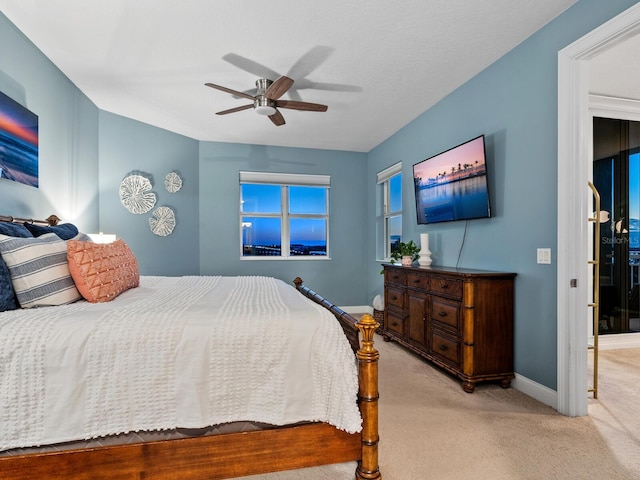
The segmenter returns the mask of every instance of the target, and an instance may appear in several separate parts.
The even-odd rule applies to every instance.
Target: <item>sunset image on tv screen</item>
[[[0,93],[0,178],[8,179],[38,188],[38,116],[4,94]]]
[[[482,135],[418,163],[413,166],[417,218],[418,224],[422,224],[490,217],[490,210],[484,139]]]

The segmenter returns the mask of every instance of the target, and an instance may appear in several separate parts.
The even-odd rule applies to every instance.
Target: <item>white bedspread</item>
[[[279,425],[304,421],[324,421],[351,433],[361,430],[361,419],[357,404],[357,370],[354,356],[338,322],[329,312],[307,299],[283,281],[267,277],[142,277],[140,287],[128,291],[109,303],[92,304],[83,301],[70,305],[0,313],[0,450],[49,444],[139,430],[160,430],[179,427],[193,428],[239,420],[264,422]]]

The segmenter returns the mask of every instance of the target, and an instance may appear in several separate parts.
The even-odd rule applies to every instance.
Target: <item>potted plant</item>
[[[401,242],[398,244],[398,248],[391,254],[391,264],[395,263],[395,261],[400,260],[403,266],[411,266],[415,260],[419,258],[420,247],[411,240],[407,243]]]

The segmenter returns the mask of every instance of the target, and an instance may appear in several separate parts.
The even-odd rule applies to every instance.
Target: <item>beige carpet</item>
[[[640,406],[640,349],[636,348],[599,351],[598,399],[589,399],[589,415],[611,451],[620,463],[636,475],[632,478],[640,479],[640,414],[638,410]],[[594,385],[590,375],[590,386]],[[590,368],[592,365],[592,357],[590,357]]]
[[[496,385],[480,385],[472,395],[462,390],[458,381],[436,369],[393,343],[385,343],[376,335],[376,345],[381,354],[380,369],[380,465],[384,480],[450,480],[587,479],[628,480],[640,478],[640,417],[634,409],[639,394],[640,350],[619,355],[614,351],[600,352],[600,394],[598,400],[590,400],[590,417],[568,418],[512,388],[503,389]],[[295,471],[245,477],[252,480],[352,480],[355,464],[341,464]],[[613,373],[617,363],[635,366],[635,380],[627,373]]]

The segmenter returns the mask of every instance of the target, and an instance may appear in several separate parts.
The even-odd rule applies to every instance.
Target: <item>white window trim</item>
[[[404,205],[400,211],[388,212],[389,198],[389,182],[392,177],[402,173],[402,162],[398,162],[377,173],[377,184],[382,186],[382,210],[381,214],[382,220],[381,230],[382,250],[377,249],[376,257],[378,253],[382,253],[382,258],[377,259],[377,261],[386,262],[390,261],[390,252],[387,252],[387,247],[389,236],[387,219],[392,216],[400,215],[404,215]]]
[[[326,203],[325,210],[327,214],[322,216],[326,219],[326,247],[327,255],[321,256],[309,255],[305,256],[301,255],[290,256],[290,239],[289,222],[291,218],[320,218],[320,215],[312,214],[291,214],[288,207],[289,203],[288,188],[281,188],[281,238],[289,241],[281,241],[281,256],[248,256],[240,255],[240,260],[260,261],[269,260],[311,260],[315,261],[332,260],[329,255],[330,249],[330,227],[329,223],[330,213],[329,195],[326,195]],[[312,186],[330,189],[330,175],[261,172],[239,171],[240,184],[259,184],[278,185],[282,187],[297,186]],[[240,238],[239,242],[242,250],[242,221],[240,221]],[[243,216],[242,207],[240,203],[240,220]]]

